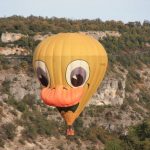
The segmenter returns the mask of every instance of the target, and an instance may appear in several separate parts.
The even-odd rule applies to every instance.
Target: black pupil
[[[46,73],[40,68],[37,69],[37,74],[38,78],[42,85],[46,87],[47,85],[48,87],[48,81]]]
[[[75,76],[71,78],[71,82],[73,86],[77,87],[82,85],[83,83],[83,77],[79,74],[75,75]]]
[[[79,67],[77,68],[75,68],[71,73],[71,78],[70,76],[71,82],[71,84],[75,87],[81,86],[85,81],[86,77],[86,72],[83,68]]]

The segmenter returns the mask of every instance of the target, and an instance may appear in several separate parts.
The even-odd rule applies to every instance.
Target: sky
[[[145,20],[150,20],[150,0],[0,0],[0,17],[6,17],[14,15],[27,16],[33,15],[35,16],[52,17],[54,16],[59,18],[62,17],[73,19],[92,19],[99,18],[103,21],[110,20],[114,20],[118,21],[120,20],[126,23],[130,21],[139,21],[143,22]]]

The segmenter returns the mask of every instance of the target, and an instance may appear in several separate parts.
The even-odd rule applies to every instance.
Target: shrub
[[[10,87],[11,81],[9,80],[4,80],[2,83],[2,85],[1,92],[6,94],[10,94],[10,90],[9,92],[10,89]]]
[[[5,142],[4,141],[1,137],[0,135],[0,147],[4,147]]]
[[[27,108],[26,104],[24,102],[20,101],[16,101],[14,97],[13,96],[9,96],[8,99],[3,100],[8,104],[13,106],[13,107],[21,112],[25,111]]]
[[[37,133],[36,129],[33,125],[29,124],[27,125],[29,126],[25,126],[25,130],[23,130],[22,134],[23,138],[28,139],[35,139],[37,137]]]
[[[3,124],[0,128],[0,145],[1,147],[4,146],[5,140],[10,139],[8,140],[13,140],[16,134],[15,131],[16,128],[14,124],[10,123],[5,123],[7,124]]]
[[[78,117],[74,123],[74,127],[76,132],[77,132],[78,135],[80,135],[83,129],[83,121],[81,117]]]
[[[28,94],[24,96],[22,100],[22,102],[29,106],[29,107],[33,108],[36,103],[36,100],[35,95],[29,94]]]
[[[29,107],[33,109],[34,109],[34,104],[36,104],[35,97],[36,96],[28,94],[26,95],[25,95],[23,99],[20,101],[14,100],[16,99],[12,96],[9,96],[8,99],[4,100],[7,104],[11,105],[15,108],[21,112],[23,112],[27,110],[28,108]]]
[[[90,106],[86,108],[86,112],[88,116],[89,115],[91,117],[98,117],[99,115],[100,114],[106,109],[104,108],[109,106],[100,106],[90,105]]]
[[[126,84],[125,91],[128,92],[133,92],[133,82],[131,77],[127,76]]]
[[[38,136],[36,135],[42,135],[47,136],[56,135],[54,136],[58,135],[58,123],[53,120],[47,120],[47,118],[46,117],[41,114],[43,113],[36,111],[38,110],[29,111],[31,110],[27,110],[23,113],[22,117],[21,124],[22,125],[26,128],[25,129],[22,133],[23,138],[27,140],[30,139],[34,139]]]
[[[150,141],[150,122],[147,122],[145,121],[139,125],[135,128],[135,132],[139,139],[142,141],[148,138],[149,138]]]
[[[123,140],[122,138],[122,142],[124,142],[124,146],[125,144],[127,148],[125,149],[130,149],[145,150],[149,150],[149,148],[148,148],[150,144],[150,122],[148,119],[147,121],[143,121],[143,123],[137,125],[132,127],[130,127],[128,134]]]
[[[127,97],[126,100],[130,106],[133,106],[135,102],[134,101],[132,97]]]
[[[117,139],[116,141],[116,139],[114,140],[108,141],[105,146],[105,150],[123,150],[124,149],[121,144],[121,141]]]
[[[17,107],[15,108],[21,112],[24,112],[27,108],[27,106],[24,102],[20,101],[22,102],[17,102],[15,107]]]
[[[15,130],[16,128],[14,124],[10,123],[5,123],[7,124],[2,125],[2,129],[3,129],[6,135],[7,139],[11,139],[11,140],[15,137],[16,133],[15,135]]]

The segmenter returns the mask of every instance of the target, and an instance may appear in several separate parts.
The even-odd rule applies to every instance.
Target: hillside
[[[86,150],[90,149],[123,150],[138,149],[149,150],[150,144],[150,77],[150,24],[147,20],[142,24],[139,22],[131,22],[127,24],[123,24],[122,22],[110,21],[103,22],[99,19],[93,20],[71,20],[63,18],[44,18],[31,16],[27,18],[17,16],[13,16],[8,18],[0,18],[0,34],[1,38],[0,43],[0,114],[0,149],[16,150],[21,148],[26,150],[35,149],[51,149],[55,150],[71,149],[75,150],[80,149]],[[35,77],[32,66],[32,55],[37,44],[46,37],[60,32],[80,32],[92,36],[101,42],[106,49],[109,59],[109,67],[105,78],[101,85],[93,96],[90,102],[77,120],[74,125],[76,132],[75,137],[70,138],[65,136],[66,127],[64,122],[57,110],[53,108],[45,106],[39,98],[40,85]]]

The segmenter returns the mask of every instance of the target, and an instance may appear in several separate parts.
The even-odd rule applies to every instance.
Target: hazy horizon
[[[7,17],[15,15],[19,16],[23,16],[25,17],[33,15],[34,16],[39,16],[51,18],[52,17],[63,18],[74,19],[72,20],[81,19],[94,19],[98,18],[104,21],[110,20],[121,21],[125,23],[130,22],[138,21],[142,22],[145,20],[150,20],[150,1],[148,0],[116,0],[111,1],[109,0],[92,0],[94,1],[86,0],[60,0],[62,1],[56,0],[55,1],[49,0],[28,0],[24,1],[14,0],[6,0],[4,1],[0,0],[1,3],[0,8],[0,17]]]

